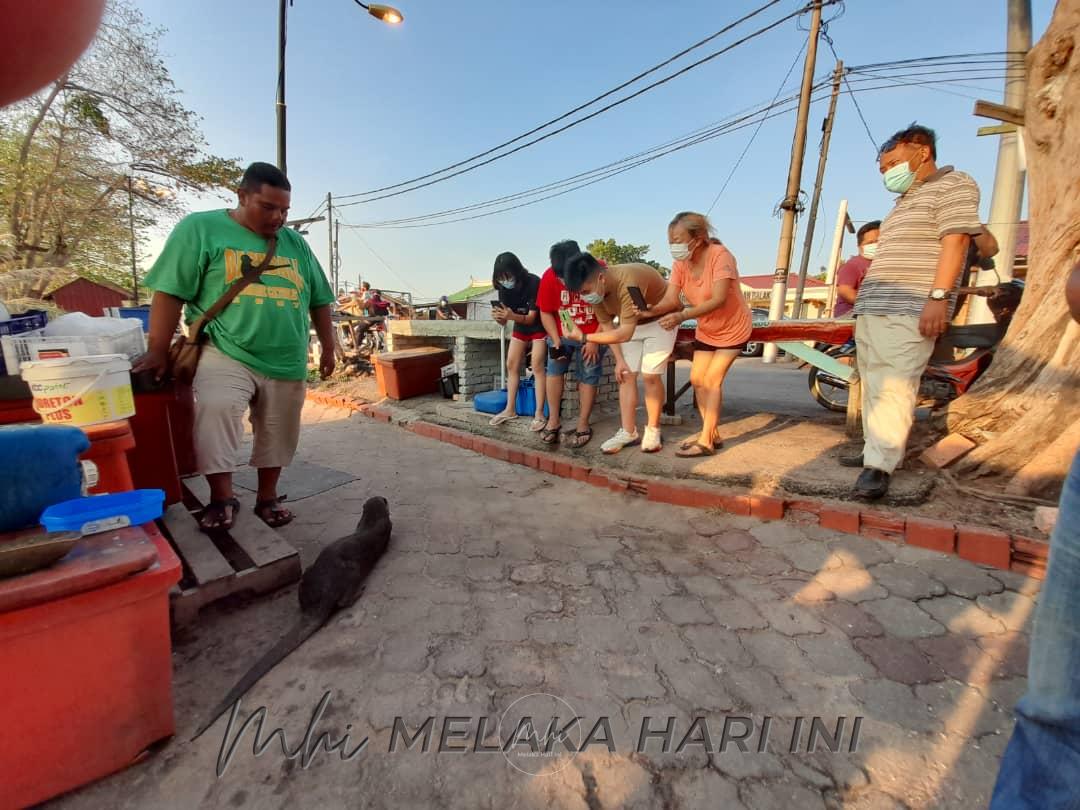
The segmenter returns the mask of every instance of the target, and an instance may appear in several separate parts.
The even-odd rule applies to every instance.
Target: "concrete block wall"
[[[389,352],[426,346],[449,349],[458,368],[459,376],[459,399],[470,399],[478,393],[498,388],[500,376],[500,352],[497,340],[457,336],[402,335],[390,333],[387,337]],[[614,375],[614,359],[609,351],[605,357],[602,376],[598,388],[596,408],[618,401],[618,388]],[[564,422],[576,419],[580,411],[577,380],[573,362],[565,377],[562,416]]]

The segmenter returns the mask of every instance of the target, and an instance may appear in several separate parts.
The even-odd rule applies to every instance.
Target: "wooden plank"
[[[986,101],[979,100],[975,102],[974,115],[1000,121],[1022,127],[1025,125],[1024,110]]]
[[[215,546],[209,537],[198,530],[197,523],[191,514],[180,504],[174,504],[168,508],[163,518],[168,533],[181,556],[187,564],[199,585],[230,577],[234,574],[233,569]]]
[[[1018,127],[1012,124],[1001,124],[992,126],[980,127],[977,130],[977,136],[984,136],[1010,134],[1018,131]]]
[[[799,342],[781,342],[776,345],[782,350],[822,370],[829,374],[850,384],[854,371],[853,366],[842,363],[838,359],[819,350]]]
[[[183,487],[187,490],[189,494],[195,498],[201,506],[207,505],[210,501],[210,492],[209,485],[204,476],[194,476],[182,480]]]
[[[276,530],[268,526],[253,513],[255,495],[244,495],[239,497],[242,515],[237,519],[228,533],[236,543],[252,560],[256,566],[261,567],[298,554],[295,548],[282,539]]]
[[[847,405],[845,433],[849,438],[856,439],[860,437],[862,433],[861,410],[861,379],[855,374],[849,382],[849,397]]]

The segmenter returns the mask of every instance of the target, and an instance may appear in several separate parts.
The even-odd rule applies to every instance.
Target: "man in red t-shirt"
[[[865,223],[857,232],[857,242],[859,253],[851,258],[840,267],[837,273],[837,299],[834,307],[833,318],[846,317],[853,308],[858,291],[874,257],[880,232],[881,222],[876,220]]]
[[[541,434],[541,440],[549,446],[559,442],[561,427],[561,402],[564,386],[564,377],[572,359],[575,363],[575,374],[578,381],[580,408],[577,425],[573,434],[568,434],[567,446],[574,448],[584,447],[591,439],[593,434],[589,422],[602,372],[602,366],[606,347],[595,344],[583,344],[563,337],[560,310],[564,311],[585,335],[597,331],[599,324],[591,306],[584,302],[579,294],[568,290],[559,275],[566,258],[581,252],[578,244],[571,239],[554,244],[550,250],[551,265],[541,277],[537,299],[541,322],[548,336],[549,358],[547,365],[547,399],[549,410],[548,422]]]

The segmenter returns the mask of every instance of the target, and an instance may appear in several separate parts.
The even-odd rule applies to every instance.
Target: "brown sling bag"
[[[273,237],[268,240],[266,255],[258,266],[234,282],[218,300],[189,327],[189,333],[186,337],[182,335],[175,339],[169,348],[168,373],[173,379],[188,386],[193,382],[202,353],[209,338],[205,331],[207,324],[220,314],[247,286],[258,280],[273,259],[276,251],[277,239]]]

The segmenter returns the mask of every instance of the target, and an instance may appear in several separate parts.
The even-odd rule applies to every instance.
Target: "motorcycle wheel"
[[[848,403],[849,387],[846,382],[815,367],[811,367],[808,377],[808,384],[811,395],[822,407],[835,412],[846,413]]]

